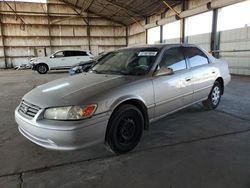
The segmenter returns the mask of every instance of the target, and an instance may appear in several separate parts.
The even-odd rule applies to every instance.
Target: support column
[[[160,43],[163,43],[163,25],[160,25]]]
[[[88,16],[86,20],[87,27],[87,31],[88,45],[88,50],[91,51],[91,40],[90,36],[91,38],[90,33],[90,21]]]
[[[163,43],[163,25],[160,25],[160,43]],[[161,15],[161,19],[163,19],[165,17],[165,13],[162,13]]]
[[[47,4],[47,13],[48,27],[49,35],[49,39],[50,53],[52,53],[52,47],[51,40],[52,42],[51,31],[51,22],[50,15],[49,2]],[[46,49],[45,54],[46,56],[49,55]]]
[[[212,53],[213,56],[217,58],[219,58],[219,54],[218,50],[220,49],[220,34],[221,33],[217,32],[217,28],[218,14],[218,9],[214,9],[213,11],[212,28],[210,44],[210,49]]]
[[[146,38],[145,39],[147,45],[148,43],[148,29],[146,29],[145,32],[145,36]],[[145,25],[147,25],[149,23],[148,18],[147,16],[145,20]]]
[[[181,32],[180,36],[181,34],[180,39],[180,43],[187,43],[187,38],[185,36],[185,18],[182,18],[180,21],[181,26],[181,30],[180,34]],[[184,11],[188,9],[188,0],[183,0],[182,7],[182,11]]]
[[[4,26],[2,22],[3,18],[3,16],[1,13],[0,18],[0,28],[1,26],[0,31],[2,41],[3,55],[4,62],[5,64],[5,68],[9,68],[8,67],[6,59],[5,45],[4,32],[4,27],[3,29]]]
[[[126,45],[128,48],[128,29],[129,29],[127,25],[126,27]]]

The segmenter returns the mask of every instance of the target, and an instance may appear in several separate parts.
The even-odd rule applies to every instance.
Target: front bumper
[[[30,62],[30,66],[32,70],[36,70],[36,65],[31,63]]]
[[[72,68],[69,70],[69,74],[72,75],[73,75],[77,74],[75,70]]]
[[[37,120],[36,116],[32,119],[28,119],[24,117],[17,111],[18,107],[15,111],[15,119],[18,125],[18,128],[21,134],[34,143],[41,146],[49,149],[60,150],[74,150],[90,146],[91,145],[102,142],[104,143],[107,124],[108,123],[109,115],[108,113],[97,115],[89,119],[78,121],[63,121],[43,120],[45,119]]]

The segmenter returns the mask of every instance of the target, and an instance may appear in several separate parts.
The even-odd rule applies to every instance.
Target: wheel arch
[[[222,77],[218,77],[215,81],[218,81],[220,84],[222,91],[222,96],[224,93],[224,81]]]

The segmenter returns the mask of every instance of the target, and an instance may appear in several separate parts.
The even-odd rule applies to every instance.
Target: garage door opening
[[[160,43],[160,26],[152,28],[151,28],[147,30],[147,43],[149,44],[153,44]]]
[[[176,21],[168,24],[165,24],[163,27],[163,42],[166,43],[179,43],[180,41],[180,34],[181,36],[180,29],[180,21]]]

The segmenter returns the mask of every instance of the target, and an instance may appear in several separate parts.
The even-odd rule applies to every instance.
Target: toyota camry
[[[148,129],[151,123],[179,110],[201,101],[205,109],[210,110],[215,109],[219,104],[224,91],[224,87],[228,84],[231,78],[229,72],[227,63],[215,58],[201,48],[195,45],[181,44],[159,44],[157,45],[149,45],[125,48],[114,51],[110,53],[93,66],[85,73],[60,79],[38,86],[26,94],[22,99],[20,104],[15,111],[15,118],[20,132],[29,140],[43,147],[58,150],[73,150],[83,148],[101,142],[105,144],[110,150],[117,154],[125,153],[135,148],[143,135],[143,131]]]

